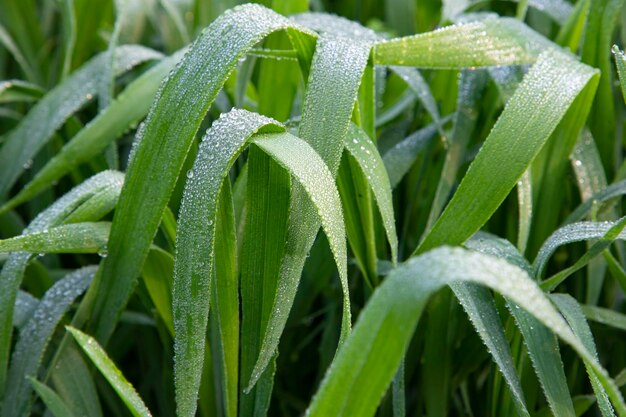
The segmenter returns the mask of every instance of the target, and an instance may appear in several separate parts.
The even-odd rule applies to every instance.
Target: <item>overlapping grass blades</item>
[[[108,54],[102,54],[95,58],[48,94],[35,106],[14,130],[9,133],[0,150],[0,194],[5,194],[14,183],[22,172],[32,164],[32,160],[40,149],[52,136],[57,129],[75,112],[95,97],[104,62]],[[160,58],[161,54],[155,51],[139,46],[125,46],[117,49],[117,59],[112,73],[118,75],[145,61]]]
[[[0,84],[0,125],[10,127],[0,139],[0,175],[1,250],[13,253],[0,256],[0,405],[3,416],[28,414],[34,389],[54,416],[151,413],[99,344],[120,364],[155,414],[187,416],[293,415],[307,411],[308,415],[405,415],[408,411],[439,417],[450,414],[574,416],[596,403],[601,416],[626,415],[626,407],[617,384],[599,364],[599,358],[615,373],[625,360],[612,329],[624,329],[620,290],[626,289],[622,238],[626,217],[620,219],[626,166],[606,151],[620,142],[613,121],[624,117],[614,109],[609,52],[619,0],[566,2],[534,0],[497,4],[516,20],[485,13],[461,15],[462,10],[491,10],[492,4],[467,1],[421,2],[418,15],[403,1],[318,2],[311,7],[344,11],[358,3],[358,18],[370,28],[334,15],[307,12],[308,1],[273,0],[271,10],[256,4],[233,8],[213,22],[190,48],[178,49],[232,1],[146,2],[131,42],[144,40],[176,53],[157,62],[141,75],[118,76],[134,65],[163,57],[158,51],[123,45],[123,13],[134,13],[135,4],[116,2],[116,11],[90,14],[83,2],[67,0],[34,13],[34,0],[0,2],[0,45],[0,70],[25,79]],[[132,145],[125,184],[121,173],[107,171],[83,183],[23,227],[55,198],[94,172],[114,166],[127,149],[126,135],[148,114]],[[96,268],[80,269],[54,284],[71,268],[97,261],[102,263],[76,313],[70,306],[86,287]],[[390,35],[425,31],[452,20],[463,22],[421,34],[392,39]],[[63,33],[48,42],[66,42],[52,53],[44,40],[58,26]],[[624,54],[614,46],[617,71],[624,87]],[[57,322],[72,319],[71,337],[55,331]],[[72,73],[96,46],[107,51]],[[51,24],[26,31],[39,15]],[[559,284],[577,298],[549,293]],[[572,55],[539,34],[556,35],[556,43],[570,47]],[[584,316],[611,328],[589,327]],[[35,253],[76,253],[35,258]],[[557,336],[572,348],[560,352]],[[355,330],[350,332],[352,314],[359,315]],[[531,267],[523,254],[538,255]],[[87,27],[100,38],[86,40]],[[452,290],[430,297],[447,284]],[[111,386],[92,370],[94,363]],[[12,344],[13,325],[21,336]],[[46,95],[43,87],[60,80]],[[42,149],[54,157],[44,163]],[[544,270],[554,275],[541,283]],[[396,266],[412,250],[415,256]],[[98,95],[98,106],[86,105]],[[418,323],[428,331],[413,332]],[[468,250],[441,245],[464,245]]]
[[[77,210],[80,210],[81,206],[88,205],[91,199],[98,199],[99,196],[104,195],[116,200],[122,187],[123,175],[112,171],[105,171],[89,179],[55,202],[51,207],[44,211],[24,230],[24,234],[42,231],[61,224]],[[26,266],[33,255],[27,252],[16,252],[11,254],[3,266],[0,276],[0,309],[2,320],[0,330],[0,395],[4,396],[6,385],[6,374],[11,343],[13,310],[17,292],[20,286]],[[88,214],[91,220],[97,220],[108,213],[113,205],[109,202],[100,200],[98,205],[91,206]]]
[[[211,283],[210,278],[214,273],[214,235],[221,186],[232,164],[250,141],[271,156],[293,176],[303,187],[313,204],[329,239],[342,279],[347,316],[344,320],[344,335],[348,332],[350,324],[345,240],[339,198],[334,188],[332,177],[319,157],[306,143],[286,133],[264,134],[253,140],[253,135],[260,130],[278,131],[283,130],[275,121],[255,114],[235,110],[222,116],[211,128],[203,140],[193,168],[187,174],[188,179],[181,209],[178,231],[177,251],[175,260],[173,297],[174,319],[176,330],[176,378],[178,415],[194,415],[204,355],[204,345],[209,305]],[[236,379],[237,370],[233,369],[227,374]],[[232,384],[225,380],[226,393]],[[296,159],[295,154],[303,160]],[[221,315],[219,309],[216,314]]]
[[[287,19],[259,6],[249,5],[233,9],[220,17],[201,36],[161,88],[143,127],[137,134],[136,146],[131,157],[124,189],[116,212],[125,215],[115,215],[109,240],[110,254],[104,261],[101,274],[89,290],[95,294],[92,310],[92,327],[98,340],[107,340],[112,332],[120,312],[131,294],[150,243],[156,232],[161,216],[195,134],[210,105],[240,58],[267,34],[294,26]],[[185,115],[184,123],[170,124],[169,119]],[[189,83],[200,86],[199,90],[189,87]]]
[[[598,76],[596,71],[577,62],[562,52],[548,50],[540,55],[537,62],[527,74],[496,123],[449,204],[416,251],[422,252],[444,244],[461,244],[484,224],[517,182],[562,120],[582,109],[583,114],[587,114],[590,104],[586,98],[594,91]],[[480,200],[475,199],[472,192],[477,189],[487,190]],[[513,131],[518,133],[512,142],[509,136]],[[535,94],[543,90],[543,95]]]
[[[619,416],[626,415],[626,406],[619,390],[594,357],[582,344],[539,288],[523,270],[504,261],[488,256],[459,249],[442,247],[411,259],[394,270],[377,290],[360,316],[351,335],[330,368],[307,413],[308,416],[359,415],[373,415],[377,405],[401,360],[425,303],[432,294],[444,285],[455,282],[474,282],[488,287],[502,294],[531,314],[573,348],[591,368],[606,390]],[[367,380],[369,384],[362,384],[357,381]]]
[[[12,356],[11,364],[7,378],[13,382],[6,391],[2,412],[6,416],[26,416],[30,414],[29,405],[31,401],[31,387],[27,377],[35,377],[52,334],[71,304],[89,285],[96,271],[96,267],[84,267],[70,274],[59,281],[47,291],[23,329],[20,333],[20,337]]]
[[[13,198],[3,205],[0,211],[5,211],[33,198],[81,163],[88,161],[101,152],[113,141],[130,128],[144,118],[162,80],[180,59],[184,55],[182,51],[164,59],[138,78],[132,83],[95,118],[59,151]]]

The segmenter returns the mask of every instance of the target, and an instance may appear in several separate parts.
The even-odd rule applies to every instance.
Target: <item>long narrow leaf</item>
[[[58,226],[4,240],[0,240],[0,252],[16,252],[21,251],[33,253],[103,253],[106,249],[106,245],[108,238],[110,227],[110,223],[106,222],[97,222],[93,223],[76,223]]]
[[[6,396],[2,410],[4,416],[25,416],[30,414],[29,407],[31,400],[31,387],[26,377],[35,377],[50,339],[55,329],[75,298],[79,296],[87,287],[96,271],[96,267],[86,267],[73,272],[57,282],[47,291],[28,322],[21,332],[12,357],[8,378],[12,383],[7,387]]]
[[[119,193],[123,180],[123,174],[111,171],[105,171],[91,178],[75,188],[57,201],[33,220],[23,233],[27,234],[40,231],[60,225],[69,216],[92,198],[97,198],[101,194],[109,195],[116,197]],[[4,394],[9,351],[11,344],[13,310],[16,296],[22,280],[25,269],[32,255],[26,252],[17,252],[9,256],[0,273],[0,397]],[[107,213],[97,209],[93,214],[102,215]],[[110,190],[117,190],[112,195]],[[98,220],[97,217],[89,220]]]
[[[419,247],[418,251],[422,252],[445,243],[455,244],[464,242],[485,223],[517,182],[534,158],[538,153],[580,93],[587,88],[593,90],[597,80],[597,72],[558,52],[548,51],[542,54],[508,103],[444,212]],[[481,199],[476,199],[475,194],[478,189],[482,190]],[[515,140],[511,142],[508,138],[515,131]]]
[[[82,163],[99,154],[113,141],[145,116],[162,80],[181,58],[185,51],[181,51],[166,58],[132,82],[119,96],[83,129],[64,146],[41,170],[37,172],[34,178],[26,185],[9,201],[3,205],[0,211],[7,210],[27,201],[50,186],[57,180]]]
[[[377,405],[401,360],[425,304],[432,294],[446,284],[453,282],[474,282],[492,288],[529,312],[571,346],[593,370],[607,391],[619,415],[626,415],[626,406],[616,385],[571,331],[565,322],[538,287],[524,271],[506,262],[485,255],[444,247],[410,260],[393,271],[376,291],[361,314],[351,335],[328,372],[306,414],[310,416],[356,415],[365,416],[374,414]],[[365,385],[360,381],[369,381]]]
[[[30,161],[63,123],[66,119],[92,99],[97,89],[97,81],[101,73],[101,68],[106,55],[98,55],[83,67],[49,93],[28,113],[17,127],[8,134],[0,150],[0,195],[5,194],[18,178]],[[138,46],[124,46],[116,50],[117,59],[114,73],[118,75],[145,61],[160,58],[160,54],[152,50]]]
[[[109,244],[109,255],[103,264],[101,278],[93,283],[89,291],[93,296],[94,304],[91,308],[92,324],[96,338],[102,341],[107,340],[114,328],[120,312],[131,293],[153,237],[193,139],[208,109],[240,58],[269,33],[294,26],[287,19],[260,6],[251,4],[235,8],[221,16],[200,36],[175,70],[164,83],[142,129],[137,132],[137,144],[131,158],[124,187],[112,226]],[[184,118],[184,123],[171,123],[171,119]]]
[[[106,354],[106,353],[94,339],[74,328],[68,326],[67,329],[72,335],[82,349],[87,355],[98,369],[109,382],[113,388],[118,394],[134,417],[150,417],[151,415],[147,408],[130,383],[124,377],[119,370]]]

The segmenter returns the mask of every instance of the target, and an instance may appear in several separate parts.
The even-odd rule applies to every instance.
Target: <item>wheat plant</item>
[[[527,0],[512,1],[436,0],[267,0],[243,5],[235,0],[57,0],[0,0],[0,417],[156,416],[201,417],[298,416],[528,416],[626,416],[626,299],[626,218],[622,198],[626,192],[626,106],[626,8],[623,0]]]

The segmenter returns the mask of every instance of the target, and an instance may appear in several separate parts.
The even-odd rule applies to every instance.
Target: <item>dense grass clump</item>
[[[626,416],[626,268],[625,163],[626,11],[624,0],[415,1],[411,0],[267,0],[243,5],[236,0],[62,0],[55,2],[0,0],[0,417],[143,416],[213,417],[286,416],[584,416]]]

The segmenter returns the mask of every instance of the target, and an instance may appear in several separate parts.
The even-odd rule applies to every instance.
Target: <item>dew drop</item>
[[[98,255],[103,258],[106,258],[108,255],[108,248],[105,246],[98,251]]]

